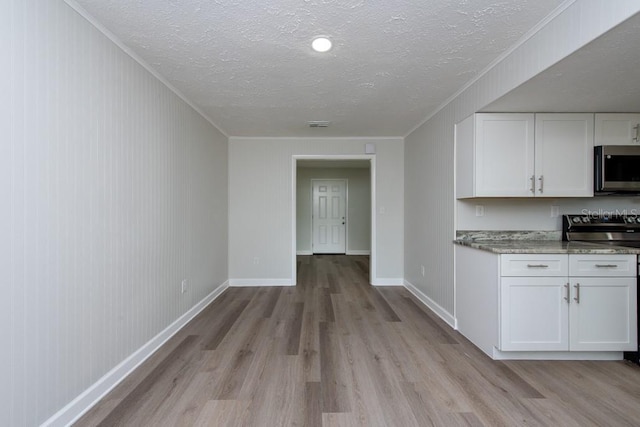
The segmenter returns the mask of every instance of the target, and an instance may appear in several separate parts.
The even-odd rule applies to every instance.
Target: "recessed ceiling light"
[[[315,51],[320,52],[325,52],[329,51],[332,47],[332,41],[325,37],[316,37],[312,42],[312,47]]]

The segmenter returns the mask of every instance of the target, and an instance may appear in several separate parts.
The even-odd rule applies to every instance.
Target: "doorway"
[[[343,253],[347,255],[358,255],[370,257],[368,264],[370,283],[376,283],[376,221],[375,202],[376,198],[375,171],[375,155],[364,155],[292,155],[292,248],[291,271],[292,283],[296,284],[298,256],[328,253]],[[345,200],[343,204],[346,208],[344,230],[344,250],[341,246],[328,249],[311,246],[314,239],[317,243],[322,236],[313,236],[313,189],[312,180],[325,181],[345,180]],[[327,225],[325,242],[330,242],[336,235],[332,235]],[[343,214],[333,216],[341,221]],[[339,235],[341,230],[337,227]],[[326,208],[330,207],[328,202]]]
[[[313,254],[346,254],[347,202],[348,181],[344,179],[311,179],[312,191],[312,239],[311,246]]]

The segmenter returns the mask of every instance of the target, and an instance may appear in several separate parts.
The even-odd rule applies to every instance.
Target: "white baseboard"
[[[370,255],[370,250],[347,250],[346,253],[346,255]]]
[[[368,250],[347,250],[345,255],[370,255],[370,251]],[[297,250],[295,254],[299,256],[302,255],[313,255],[313,251],[307,250]]]
[[[576,351],[557,352],[549,351],[539,351],[535,352],[529,351],[510,351],[504,352],[493,348],[493,355],[488,355],[495,360],[587,360],[608,361],[623,360],[623,352],[593,351],[594,352]]]
[[[409,282],[405,280],[404,285],[408,290],[426,306],[437,315],[441,318],[454,329],[456,328],[456,324],[454,316],[452,315],[442,307],[422,292]]]
[[[281,286],[295,286],[295,283],[292,283],[291,279],[229,279],[229,287],[258,287]]]
[[[53,427],[62,426],[69,426],[77,420],[148,358],[191,320],[214,300],[229,286],[227,281],[213,291],[170,325],[106,374],[81,394],[42,424],[41,426]]]
[[[399,278],[376,278],[371,281],[372,286],[403,286],[403,279]]]

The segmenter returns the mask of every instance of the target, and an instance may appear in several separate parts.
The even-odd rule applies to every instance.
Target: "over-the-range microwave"
[[[626,146],[614,145],[609,145],[605,146],[596,146],[594,154],[594,192],[597,194],[620,194],[629,193],[640,194],[640,145],[630,145]]]

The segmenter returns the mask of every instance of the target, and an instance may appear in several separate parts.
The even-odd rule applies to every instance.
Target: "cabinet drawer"
[[[619,276],[636,276],[637,272],[637,262],[636,255],[569,255],[569,270],[570,276],[592,277]]]
[[[510,254],[501,255],[501,276],[526,276],[530,277],[543,276],[568,276],[568,259],[567,255],[557,254],[532,255]]]

